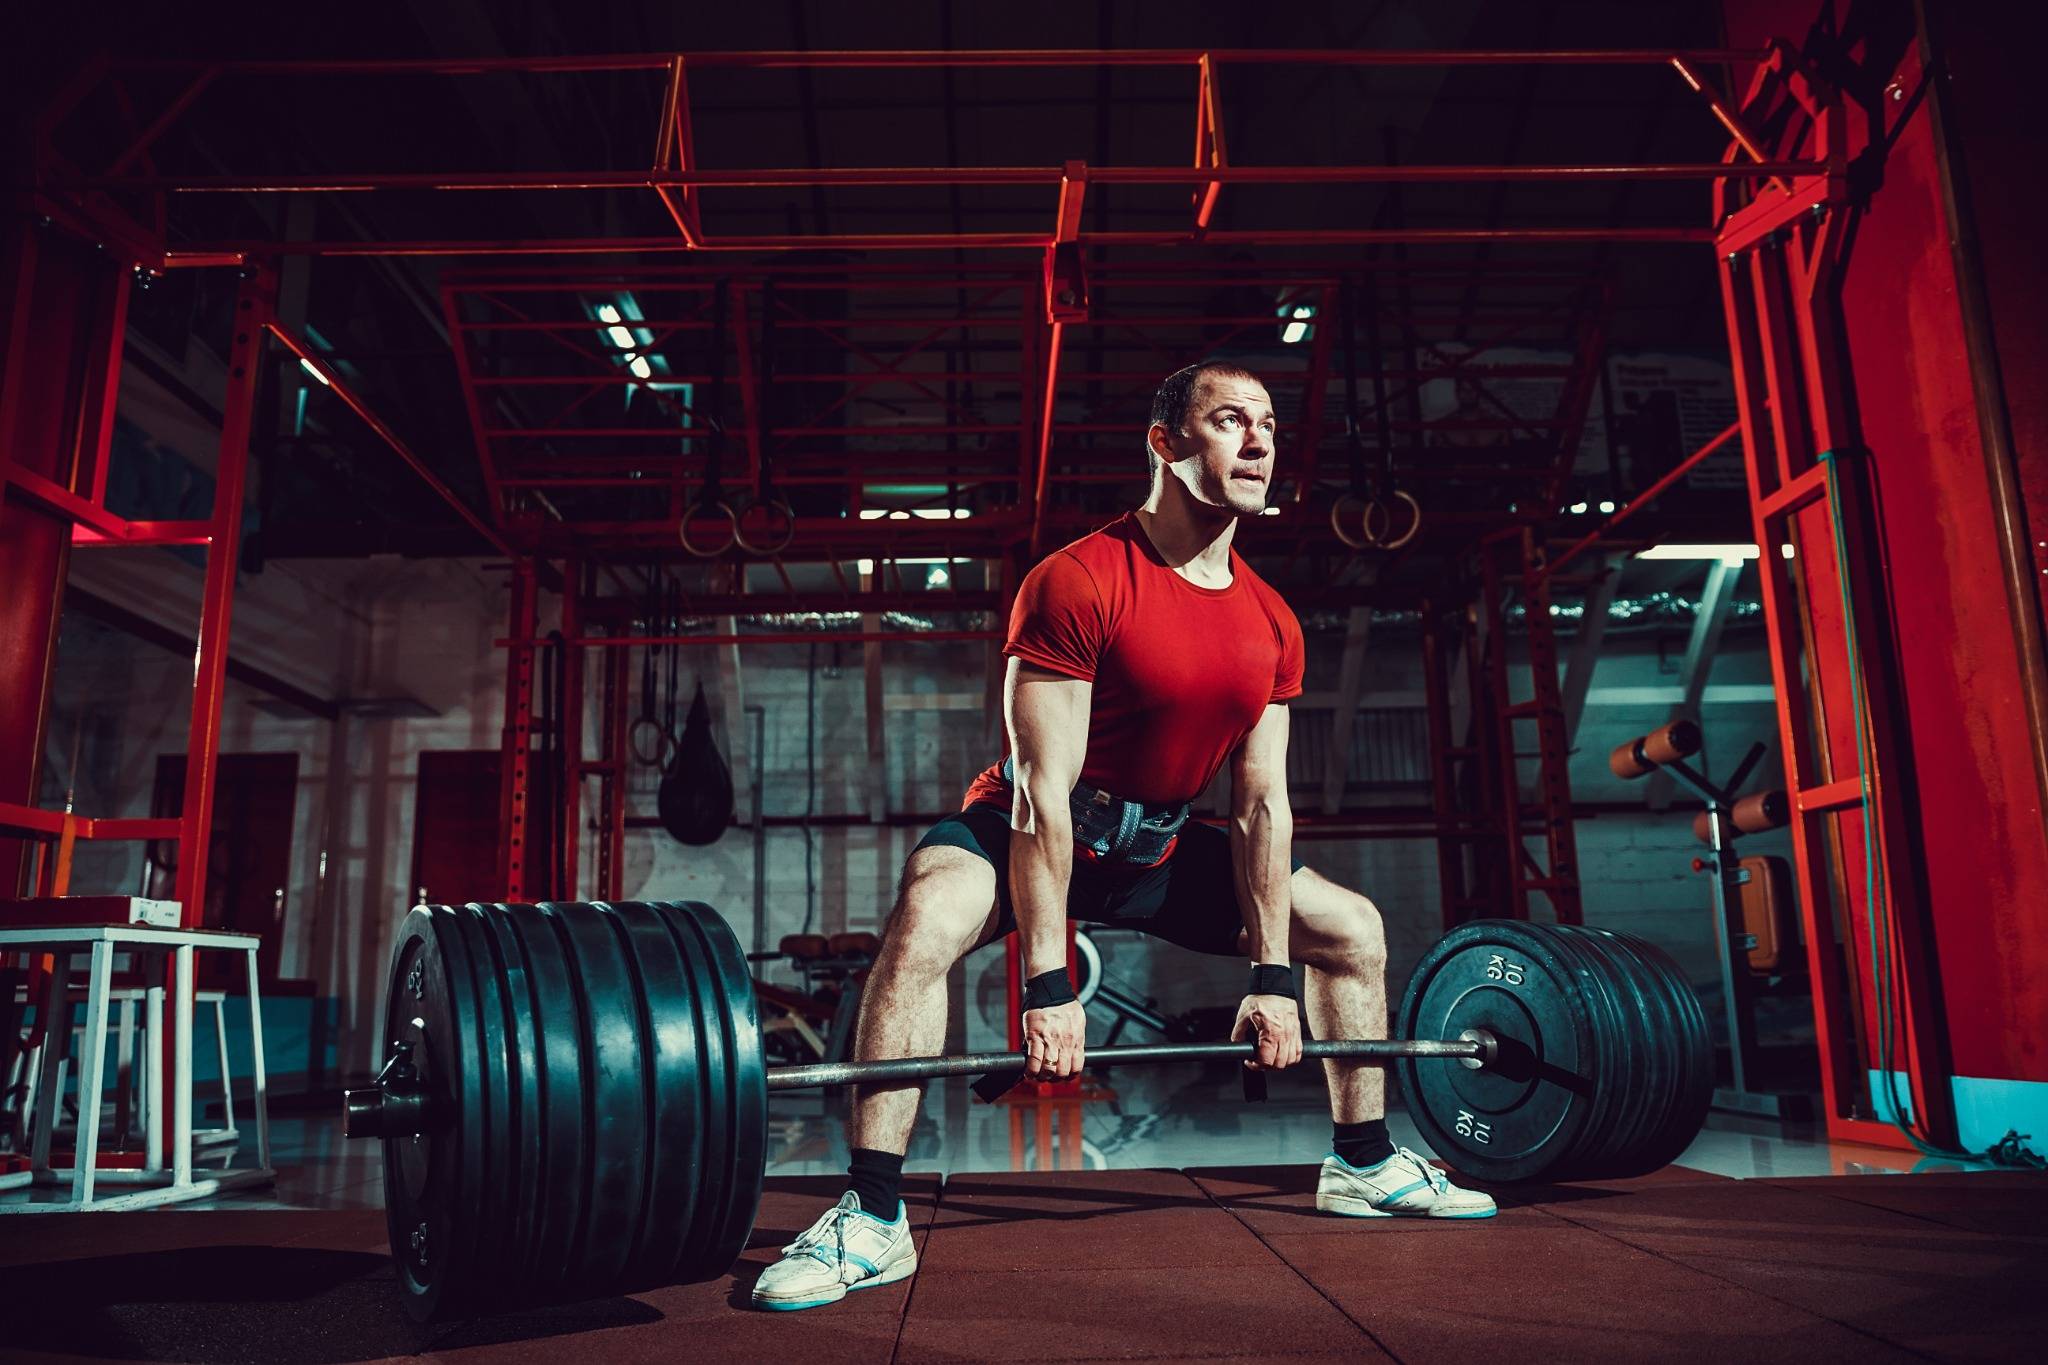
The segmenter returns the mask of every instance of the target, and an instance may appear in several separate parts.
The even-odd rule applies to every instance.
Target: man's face
[[[1273,472],[1276,422],[1267,390],[1256,380],[1205,374],[1190,405],[1184,433],[1169,433],[1166,443],[1177,457],[1165,467],[1169,476],[1179,478],[1198,501],[1248,517],[1263,513]],[[1163,428],[1154,428],[1155,449]]]

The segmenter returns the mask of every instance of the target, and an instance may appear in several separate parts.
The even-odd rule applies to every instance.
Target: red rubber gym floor
[[[1312,1212],[1313,1166],[909,1176],[904,1190],[922,1246],[913,1278],[812,1312],[767,1315],[744,1306],[757,1271],[840,1190],[837,1177],[771,1178],[750,1249],[733,1274],[712,1282],[421,1330],[405,1319],[387,1264],[382,1214],[374,1211],[175,1211],[11,1219],[0,1252],[0,1359],[341,1362],[421,1355],[448,1360],[645,1362],[1089,1360],[1658,1360],[1739,1361],[2038,1360],[2048,1325],[2048,1174],[1988,1173],[1732,1180],[1675,1167],[1643,1180],[1504,1191],[1499,1218],[1469,1223],[1340,1220]]]

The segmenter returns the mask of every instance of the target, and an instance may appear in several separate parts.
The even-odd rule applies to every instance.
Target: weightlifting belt
[[[1191,803],[1157,804],[1123,800],[1085,783],[1077,783],[1069,798],[1075,844],[1087,857],[1098,863],[1147,867],[1158,865],[1168,855],[1191,808]],[[1004,783],[1014,785],[1014,759],[1006,755],[1000,768]]]

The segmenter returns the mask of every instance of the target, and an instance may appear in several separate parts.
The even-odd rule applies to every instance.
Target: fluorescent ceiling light
[[[303,370],[324,386],[331,387],[331,381],[311,359],[301,357],[300,364]]]
[[[1281,338],[1283,344],[1298,344],[1308,335],[1309,327],[1307,323],[1299,321],[1291,321],[1284,327]]]
[[[876,508],[863,508],[860,512],[860,520],[887,519],[926,519],[941,520],[967,518],[970,514],[969,509],[921,508],[902,509]]]
[[[1589,509],[1589,504],[1583,501],[1571,504],[1568,510],[1571,514],[1578,515],[1582,515],[1587,513]]]
[[[1758,547],[1752,544],[1731,544],[1672,544],[1653,546],[1638,553],[1638,559],[1673,560],[1751,560],[1759,557]]]
[[[617,307],[609,303],[602,303],[597,305],[596,312],[599,319],[606,323],[619,323],[623,317]]]
[[[1610,500],[1603,500],[1597,504],[1597,510],[1602,514],[1613,514],[1616,510],[1616,504]]]
[[[633,335],[626,327],[615,325],[608,328],[608,337],[620,348],[630,350],[637,344]]]
[[[1268,506],[1262,510],[1261,515],[1270,516],[1280,515],[1281,508],[1277,506]]]
[[[638,378],[643,380],[651,378],[652,370],[650,362],[644,356],[632,355],[628,362],[628,368]]]

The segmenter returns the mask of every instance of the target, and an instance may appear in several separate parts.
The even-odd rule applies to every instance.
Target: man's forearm
[[[1050,794],[1035,802],[1020,791],[1010,842],[1009,884],[1016,917],[1025,978],[1064,968],[1067,964],[1066,909],[1073,859],[1072,817],[1066,806],[1066,793]]]
[[[1289,888],[1292,819],[1290,810],[1261,802],[1233,815],[1230,829],[1238,898],[1249,938],[1252,961],[1263,963],[1289,964],[1288,930],[1291,918],[1291,899]]]

